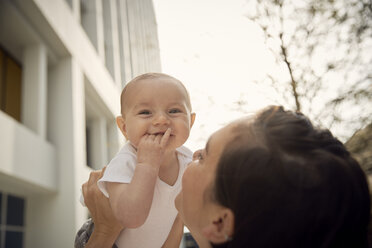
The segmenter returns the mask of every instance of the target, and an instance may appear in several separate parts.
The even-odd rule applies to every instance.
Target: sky
[[[196,114],[196,120],[188,140],[185,145],[193,151],[204,147],[209,136],[218,129],[233,120],[256,111],[269,104],[275,104],[272,100],[272,90],[263,85],[259,85],[254,82],[264,78],[267,72],[274,69],[274,61],[265,47],[263,34],[256,24],[252,22],[246,17],[247,11],[246,0],[153,0],[158,27],[158,33],[162,66],[162,71],[175,77],[182,81],[190,93],[193,110]],[[237,104],[244,102],[244,110]]]

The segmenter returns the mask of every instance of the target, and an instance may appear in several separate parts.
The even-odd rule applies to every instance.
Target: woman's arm
[[[163,245],[162,248],[172,248],[179,247],[182,239],[183,233],[183,228],[184,226],[182,221],[178,214],[177,215],[174,222],[171,230],[167,238],[167,239]]]
[[[103,176],[104,169],[100,171],[91,172],[88,182],[84,183],[82,187],[84,198],[85,203],[88,208],[90,212],[95,226],[92,234],[90,238],[85,247],[88,248],[112,248],[115,241],[123,228],[113,215],[108,199],[104,196],[98,188],[97,183],[98,179]]]

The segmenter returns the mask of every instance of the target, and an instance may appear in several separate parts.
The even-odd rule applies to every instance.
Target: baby
[[[174,200],[181,189],[181,178],[186,167],[192,159],[192,152],[183,145],[188,138],[190,131],[195,119],[195,114],[191,112],[191,105],[189,95],[186,89],[180,81],[168,75],[159,73],[148,73],[136,77],[126,85],[121,94],[121,116],[116,118],[117,125],[128,141],[111,161],[105,170],[104,175],[98,182],[98,186],[105,196],[109,198],[110,205],[115,217],[120,221],[124,228],[116,241],[118,247],[142,248],[167,246],[178,246],[182,235],[182,225],[177,216],[177,212],[174,206]]]

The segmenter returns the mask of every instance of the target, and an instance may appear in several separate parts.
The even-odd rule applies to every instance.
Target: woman
[[[301,114],[283,110],[283,107],[269,107],[253,117],[235,121],[213,134],[210,138],[204,150],[198,151],[194,154],[194,160],[188,167],[183,176],[182,185],[183,189],[176,199],[175,204],[181,219],[191,232],[200,247],[294,247],[367,247],[367,230],[370,214],[370,201],[366,177],[358,164],[350,155],[342,144],[327,130],[321,130],[313,127],[309,120]],[[97,191],[96,182],[102,173],[96,172],[91,174],[89,181],[83,185],[83,193],[96,225],[95,229],[86,247],[111,247],[121,229],[119,225],[112,216],[101,209],[108,209],[107,200]]]

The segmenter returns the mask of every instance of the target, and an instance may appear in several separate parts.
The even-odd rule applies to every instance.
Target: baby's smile
[[[158,133],[154,133],[153,135],[164,135],[165,132],[156,132]]]
[[[171,128],[169,128],[165,130],[159,129],[161,130],[156,130],[150,131],[146,134],[150,135],[154,135],[156,136],[158,135],[162,135],[162,136],[166,133],[168,129],[169,129]],[[169,130],[171,131],[170,135],[170,136],[174,136],[173,132],[172,131],[173,130]]]
[[[149,133],[149,135],[163,135],[166,133],[164,132],[157,132],[153,133]],[[174,136],[175,135],[171,133],[170,136]]]

